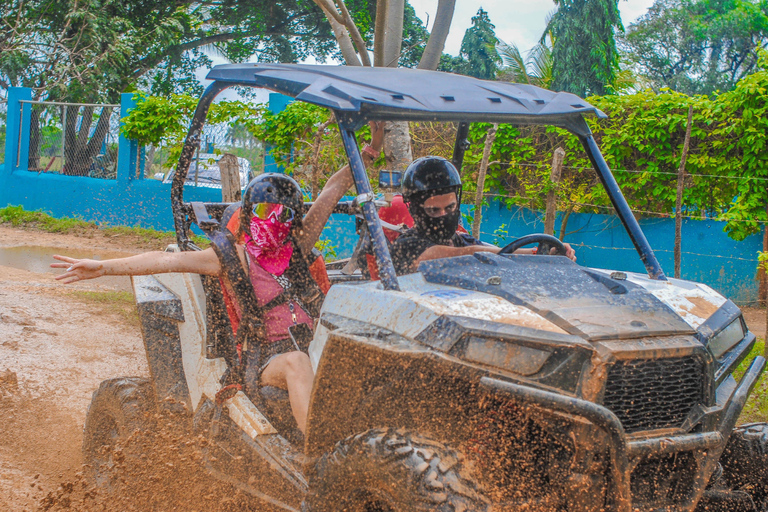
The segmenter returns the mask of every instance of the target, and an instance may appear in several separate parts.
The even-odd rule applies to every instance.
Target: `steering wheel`
[[[537,254],[542,255],[549,255],[552,248],[556,250],[555,255],[567,256],[567,250],[563,243],[558,238],[547,234],[539,233],[524,236],[513,241],[501,249],[498,254],[502,255],[511,254],[517,250],[527,245],[539,242]]]

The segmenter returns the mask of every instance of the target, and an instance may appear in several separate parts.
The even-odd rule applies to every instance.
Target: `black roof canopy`
[[[222,65],[213,68],[206,77],[220,83],[268,88],[300,100],[329,108],[343,115],[346,123],[356,125],[365,121],[379,119],[413,121],[426,120],[484,122],[501,122],[517,124],[549,124],[563,126],[578,132],[585,128],[582,114],[593,114],[603,118],[607,115],[572,93],[556,93],[530,85],[481,80],[470,77],[442,72],[402,68],[379,68],[348,66],[249,63]]]

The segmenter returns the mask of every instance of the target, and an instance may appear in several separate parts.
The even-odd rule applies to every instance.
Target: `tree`
[[[480,8],[477,13],[472,19],[472,26],[465,32],[460,50],[460,55],[463,61],[457,72],[478,78],[491,80],[495,78],[498,67],[502,60],[497,51],[496,46],[499,42],[494,33],[495,26],[490,21],[487,12]]]
[[[748,0],[657,0],[641,19],[630,26],[622,43],[628,58],[656,91],[664,87],[688,94],[709,94],[718,90],[725,91],[733,89],[738,81],[756,69],[758,49],[765,46],[768,36],[768,2]]]
[[[118,0],[18,0],[0,8],[0,87],[25,86],[34,88],[35,98],[90,102],[103,101],[116,102],[120,93],[133,86],[144,85],[153,93],[166,94],[182,90],[200,92],[201,88],[193,73],[200,67],[210,65],[210,59],[202,52],[202,48],[213,48],[234,62],[246,60],[255,54],[259,60],[293,62],[311,55],[323,60],[337,51],[333,36],[323,22],[323,13],[309,0],[285,0],[277,3],[264,0],[224,0],[210,5],[189,0],[159,0],[151,2],[125,2]]]
[[[190,0],[164,0],[133,2],[113,0],[17,0],[0,4],[0,90],[15,86],[27,86],[33,89],[33,99],[89,103],[107,102],[117,103],[121,92],[141,87],[162,95],[183,91],[199,93],[202,87],[195,75],[196,69],[211,65],[211,60],[202,50],[211,47],[234,61],[245,60],[255,54],[259,60],[295,61],[309,55],[322,59],[337,53],[334,37],[323,22],[324,16],[311,0],[284,0],[278,3],[265,0],[222,0],[216,3],[201,3]],[[75,123],[78,116],[77,107],[67,107],[65,134],[67,152],[65,172],[79,174],[86,173],[93,157],[101,146],[109,124],[109,111],[102,112],[91,135],[90,111],[84,112],[82,123]],[[33,110],[31,129],[34,141],[38,140],[40,112]],[[47,116],[58,116],[64,122],[64,114],[47,112]]]
[[[502,42],[498,45],[498,52],[502,60],[503,66],[498,70],[497,79],[517,83],[525,83],[548,89],[551,88],[553,76],[553,64],[551,42],[541,41],[530,50],[524,60],[516,45]]]
[[[377,0],[375,11],[369,11],[369,16],[356,19],[349,11],[347,4],[353,5],[353,0],[313,0],[324,12],[338,43],[346,65],[358,65],[385,67],[396,67],[403,62],[403,56],[408,54],[409,48],[403,49],[404,36],[408,33],[404,28],[404,22],[408,17],[405,0]],[[432,29],[421,53],[417,67],[421,69],[436,69],[440,60],[455,8],[455,0],[439,0]],[[413,159],[411,150],[408,124],[401,122],[387,123],[384,149],[389,169],[404,169]],[[372,43],[373,63],[368,54]]]
[[[554,0],[558,8],[547,28],[554,38],[552,51],[553,65],[553,90],[568,91],[583,97],[590,95],[601,95],[609,92],[617,71],[619,63],[615,37],[615,31],[623,32],[623,27],[617,5],[617,0]]]

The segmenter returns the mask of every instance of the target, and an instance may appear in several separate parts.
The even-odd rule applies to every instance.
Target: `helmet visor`
[[[252,209],[253,216],[263,220],[273,219],[273,221],[284,223],[291,222],[294,218],[294,210],[281,204],[269,203],[255,203]]]

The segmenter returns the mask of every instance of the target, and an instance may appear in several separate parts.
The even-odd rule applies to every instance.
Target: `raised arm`
[[[221,271],[220,263],[212,248],[201,251],[173,252],[148,252],[129,257],[106,260],[77,259],[59,255],[52,257],[64,263],[52,263],[50,267],[67,269],[63,274],[55,277],[66,284],[99,277],[106,275],[145,275],[161,273],[188,272],[206,275],[219,275]]]
[[[329,178],[320,194],[303,220],[303,232],[297,241],[299,247],[303,254],[308,254],[314,246],[337,203],[352,186],[354,182],[348,164]],[[370,122],[371,130],[371,145],[375,153],[380,153],[383,142],[383,122]],[[373,162],[374,158],[366,152],[362,152],[363,163],[368,166]]]

